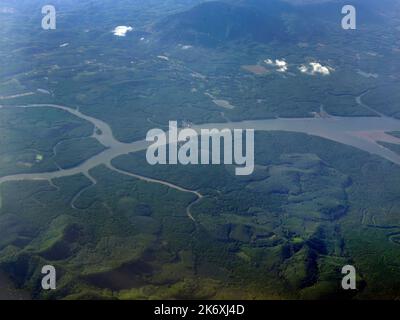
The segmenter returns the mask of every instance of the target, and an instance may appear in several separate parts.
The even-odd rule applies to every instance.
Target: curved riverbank
[[[257,131],[281,131],[303,133],[319,137],[357,148],[385,159],[400,166],[400,155],[376,143],[383,140],[400,145],[400,139],[386,134],[387,132],[400,131],[400,120],[380,115],[376,117],[331,117],[309,118],[282,118],[236,122],[212,123],[193,126],[194,130],[199,131],[203,129],[253,129]],[[196,198],[188,204],[186,211],[187,215],[193,222],[197,222],[191,211],[194,205],[198,204],[204,197],[201,193],[195,190],[190,190],[166,181],[147,177],[119,169],[112,165],[112,160],[120,156],[146,150],[150,143],[144,140],[137,141],[130,143],[122,143],[116,139],[110,126],[101,120],[88,116],[77,110],[65,106],[50,104],[34,104],[25,106],[7,107],[2,108],[53,108],[61,110],[91,123],[94,127],[93,137],[107,149],[76,166],[68,169],[60,169],[56,171],[40,173],[18,174],[0,177],[0,185],[5,182],[32,180],[44,180],[52,183],[53,179],[83,174],[92,181],[92,185],[81,190],[73,197],[71,204],[73,208],[79,210],[75,205],[76,200],[89,188],[97,183],[88,173],[97,166],[104,165],[112,171],[151,183],[161,184],[179,191],[193,194]],[[30,299],[29,294],[14,288],[10,280],[0,272],[0,299]],[[388,238],[392,242],[398,244],[397,233]],[[363,103],[360,96],[359,104]]]
[[[380,138],[390,137],[390,142],[400,144],[400,139],[387,135],[385,132],[400,131],[400,120],[382,116],[380,117],[339,117],[317,118],[282,118],[259,120],[253,120],[237,122],[213,123],[193,126],[194,130],[199,131],[203,129],[253,129],[257,131],[282,131],[302,133],[320,137],[353,147],[381,157],[400,166],[400,155],[380,145],[373,138],[374,134]],[[78,110],[59,105],[49,104],[34,104],[25,106],[7,107],[8,108],[55,108],[67,112],[93,124],[95,129],[93,136],[99,143],[108,148],[74,167],[50,172],[18,174],[1,177],[0,184],[12,181],[37,180],[49,180],[81,174],[89,176],[89,171],[100,165],[105,165],[111,169],[123,174],[128,174],[111,165],[112,160],[120,156],[146,150],[150,143],[144,140],[137,141],[130,143],[123,143],[115,139],[111,127],[106,123],[100,120],[86,115]],[[147,178],[130,172],[129,175],[149,182],[160,183],[184,192],[191,192],[201,199],[201,194],[194,190],[189,190],[165,181]]]

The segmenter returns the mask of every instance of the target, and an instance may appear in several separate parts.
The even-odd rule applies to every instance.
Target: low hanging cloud
[[[332,74],[330,73],[334,71],[334,69],[328,66],[324,66],[321,64],[317,62],[311,62],[306,65],[304,64],[299,67],[300,72],[311,75],[316,75],[318,74],[326,76]]]
[[[288,69],[288,65],[286,61],[282,59],[282,60],[277,59],[274,61],[270,59],[266,59],[268,60],[264,60],[265,63],[271,66],[275,67],[278,72],[286,72]]]
[[[188,50],[193,48],[193,46],[191,45],[183,44],[179,44],[178,47],[183,50]]]
[[[113,31],[114,36],[125,37],[127,33],[133,31],[133,28],[130,26],[117,26]]]
[[[11,14],[15,13],[15,9],[14,8],[6,7],[1,7],[0,9],[0,13],[7,14]]]

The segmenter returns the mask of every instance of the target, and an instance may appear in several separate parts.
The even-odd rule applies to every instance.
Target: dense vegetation
[[[17,286],[28,290],[34,298],[86,299],[223,298],[261,299],[266,298],[398,298],[400,258],[400,168],[389,162],[347,146],[303,134],[277,132],[256,134],[256,171],[251,177],[236,177],[233,166],[148,166],[143,153],[128,154],[113,160],[112,164],[119,172],[107,166],[98,166],[89,172],[49,181],[8,182],[0,185],[0,269],[9,275]],[[117,139],[126,142],[142,139],[150,128],[165,128],[170,120],[198,123],[282,117],[376,116],[376,111],[399,119],[399,21],[392,0],[380,12],[371,1],[360,1],[360,28],[355,32],[344,32],[340,27],[340,2],[293,7],[290,1],[227,1],[197,5],[203,1],[117,0],[69,2],[53,1],[60,11],[57,30],[48,33],[40,28],[42,2],[4,0],[0,6],[16,8],[14,13],[0,11],[0,177],[18,173],[46,172],[75,167],[105,149],[93,137],[94,128],[91,124],[60,110],[48,108],[16,108],[26,104],[53,103],[75,108],[110,124]],[[45,264],[55,265],[59,275],[57,291],[44,293],[40,288],[40,267]],[[350,293],[340,289],[341,267],[349,263],[355,265],[358,272],[358,290]],[[316,61],[329,68],[329,75],[303,73],[299,66]],[[130,173],[169,182],[188,191],[134,178]],[[125,24],[135,28],[124,37],[115,37],[111,31],[117,26]],[[288,70],[281,72],[267,63],[266,59],[287,61]],[[398,153],[398,145],[381,143]],[[201,192],[202,199],[189,190]]]

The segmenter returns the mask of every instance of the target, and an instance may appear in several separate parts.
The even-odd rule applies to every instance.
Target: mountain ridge
[[[153,30],[161,41],[196,44],[207,46],[216,46],[232,41],[251,41],[260,43],[309,41],[311,39],[320,40],[330,36],[335,32],[341,32],[342,7],[348,2],[340,0],[304,2],[300,6],[298,1],[276,0],[265,1],[261,0],[216,0],[203,2],[186,11],[167,16],[153,26]],[[366,26],[376,23],[382,23],[383,19],[375,4],[372,9],[361,1],[356,1],[359,25]]]

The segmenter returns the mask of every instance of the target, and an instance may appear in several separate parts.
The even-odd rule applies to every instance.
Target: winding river
[[[192,126],[198,132],[202,129],[253,129],[257,131],[281,131],[303,133],[320,137],[357,148],[388,160],[400,166],[400,155],[380,145],[378,141],[400,144],[400,139],[386,133],[400,130],[400,121],[377,113],[377,117],[326,117],[304,118],[282,118],[234,122],[214,123]],[[94,127],[93,137],[99,141],[106,149],[100,153],[88,159],[76,167],[49,172],[18,174],[0,177],[0,185],[5,182],[31,180],[46,180],[51,183],[53,179],[83,174],[89,178],[94,186],[97,182],[88,172],[101,164],[116,172],[149,182],[161,184],[180,191],[190,193],[196,196],[197,200],[191,203],[187,209],[187,214],[190,219],[195,220],[190,210],[192,206],[203,198],[202,194],[195,190],[190,190],[166,181],[150,178],[115,168],[112,164],[112,160],[119,156],[146,150],[150,143],[144,140],[137,141],[130,143],[122,143],[116,139],[110,126],[103,121],[84,114],[77,109],[73,109],[65,106],[52,104],[32,104],[22,106],[6,107],[2,108],[53,108],[61,110],[91,123]],[[76,209],[75,203],[77,199],[87,188],[78,193],[71,202],[71,206]],[[356,102],[365,106],[361,100],[362,96],[358,96]]]
[[[254,129],[258,131],[281,131],[303,133],[320,137],[357,148],[388,160],[400,166],[400,155],[380,145],[378,141],[400,144],[400,139],[390,135],[386,132],[400,131],[400,120],[383,116],[379,117],[339,117],[317,118],[282,118],[236,122],[214,123],[192,126],[197,131],[204,129],[225,129]],[[90,170],[100,165],[105,165],[111,169],[123,174],[129,173],[112,167],[111,161],[119,156],[146,150],[150,143],[145,140],[136,141],[131,143],[122,143],[114,137],[111,127],[106,123],[100,120],[86,115],[78,110],[54,104],[34,104],[24,106],[10,107],[6,108],[55,108],[65,111],[93,124],[95,128],[93,135],[106,149],[100,153],[88,159],[76,167],[49,172],[18,174],[1,177],[0,184],[12,181],[35,180],[48,180],[81,174],[89,175]],[[195,193],[196,191],[189,190],[161,180],[147,178],[139,175],[130,174],[135,177],[151,182],[161,183],[168,186],[182,191]]]
[[[388,134],[387,132],[400,131],[400,121],[377,113],[377,117],[326,117],[304,118],[282,118],[244,121],[238,122],[212,123],[193,126],[196,131],[203,129],[225,129],[253,129],[257,131],[281,131],[303,133],[323,138],[356,148],[378,156],[390,161],[395,164],[400,165],[400,155],[380,145],[377,141],[400,144],[400,139]],[[204,197],[200,192],[184,188],[166,181],[146,177],[115,168],[112,164],[112,160],[119,156],[146,150],[150,143],[144,140],[137,141],[130,143],[122,143],[116,139],[110,126],[103,121],[84,114],[77,109],[73,109],[65,106],[52,104],[32,104],[28,105],[8,107],[2,106],[4,108],[52,108],[61,110],[93,124],[95,129],[93,135],[106,149],[77,166],[69,169],[61,169],[51,172],[19,174],[0,177],[0,185],[6,182],[32,180],[46,180],[52,184],[53,179],[71,176],[84,173],[92,182],[92,186],[98,182],[90,175],[89,170],[103,164],[113,171],[145,181],[164,185],[177,190],[195,195],[196,199],[191,202],[186,209],[188,217],[195,222],[196,221],[191,212],[191,207]],[[76,209],[75,203],[77,199],[87,188],[80,191],[71,202],[71,206]],[[0,272],[0,282],[6,279]],[[356,101],[362,105],[361,96]],[[5,290],[0,288],[0,293]],[[17,294],[15,298],[20,298]]]

